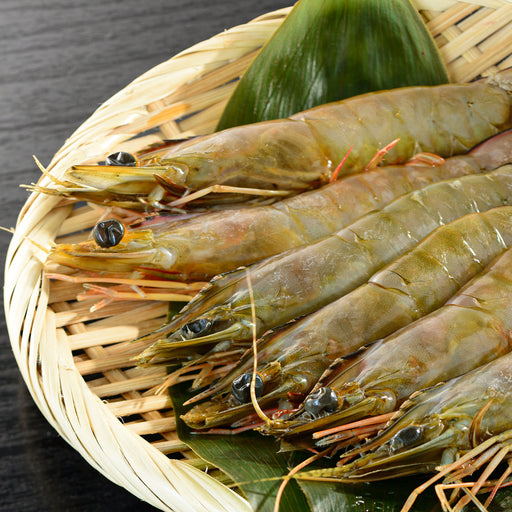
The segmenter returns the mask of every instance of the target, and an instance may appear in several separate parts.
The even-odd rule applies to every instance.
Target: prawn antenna
[[[43,246],[37,242],[33,240],[27,236],[24,236],[23,239],[28,242],[32,244],[47,255],[49,255],[51,251],[51,249],[47,249],[49,248]],[[0,230],[5,231],[11,234],[15,234],[15,228],[8,228],[1,226],[0,225]],[[51,246],[53,247],[54,243],[52,241]]]
[[[246,188],[215,184],[192,193],[187,193],[179,199],[175,200],[168,205],[172,207],[180,207],[187,203],[205,196],[211,193],[243,194],[247,195],[281,197],[289,195],[292,191],[290,190],[273,190],[253,188]]]
[[[51,249],[49,249],[43,246],[37,242],[25,236],[24,238],[29,242],[42,251],[47,255],[48,255],[51,253]]]
[[[251,310],[252,328],[252,337],[253,359],[253,368],[252,377],[250,385],[250,396],[252,404],[257,414],[267,425],[272,423],[272,421],[262,410],[257,400],[256,393],[257,356],[257,344],[256,321],[256,311],[254,297],[254,293],[250,273],[247,269],[246,272],[246,277],[249,294]]]
[[[42,164],[34,154],[33,158],[37,166],[44,176],[45,176],[49,179],[55,184],[60,186],[64,186],[64,183],[51,174]]]

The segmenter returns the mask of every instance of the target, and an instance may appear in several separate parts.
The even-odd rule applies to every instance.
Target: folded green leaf
[[[447,72],[432,38],[419,14],[408,0],[300,0],[245,73],[228,103],[217,127],[218,130],[264,120],[282,118],[317,105],[372,91],[414,85],[435,85],[449,82]]]

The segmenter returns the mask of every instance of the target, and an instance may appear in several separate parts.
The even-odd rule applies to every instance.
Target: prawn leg
[[[467,452],[457,460],[452,463],[439,466],[435,469],[439,472],[426,482],[415,489],[411,494],[402,508],[400,512],[408,512],[420,494],[444,477],[444,483],[436,485],[436,494],[440,497],[440,501],[443,505],[443,510],[459,511],[472,500],[484,486],[491,489],[491,494],[482,506],[486,509],[490,504],[499,489],[505,485],[505,481],[512,472],[512,467],[510,463],[496,482],[487,481],[491,474],[509,455],[512,450],[512,431],[510,430],[491,438]],[[468,489],[468,495],[459,499],[452,508],[442,492],[446,489],[456,489],[462,487]],[[485,465],[484,471],[476,482],[469,482],[451,483],[455,480],[459,480],[464,476],[468,476],[481,469]],[[459,475],[462,469],[465,475]]]

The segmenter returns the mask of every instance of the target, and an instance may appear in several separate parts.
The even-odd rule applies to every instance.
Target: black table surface
[[[291,5],[294,0],[122,0],[0,0],[0,142],[1,152],[0,175],[0,226],[12,228],[28,193],[18,186],[36,181],[40,177],[31,155],[35,155],[46,165],[65,140],[102,103],[142,73],[179,52],[230,27],[246,22],[263,13]],[[94,469],[52,429],[34,404],[19,372],[10,347],[4,316],[0,316],[0,511],[68,511],[157,510],[108,480]],[[5,256],[10,239],[8,233],[0,232],[1,253]]]

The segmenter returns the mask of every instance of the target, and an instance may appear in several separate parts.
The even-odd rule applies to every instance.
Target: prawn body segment
[[[498,87],[482,83],[469,84],[426,87],[403,88],[383,92],[369,93],[340,102],[317,107],[291,117],[308,123],[331,152],[330,157],[335,161],[340,161],[348,150],[348,146],[342,147],[338,140],[354,145],[345,163],[343,172],[347,173],[365,166],[379,149],[392,140],[400,137],[400,141],[384,156],[383,163],[395,163],[404,162],[418,151],[434,153],[444,157],[464,153],[480,141],[511,127],[510,95]]]

